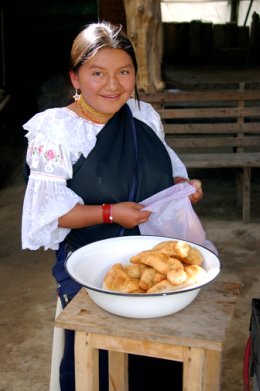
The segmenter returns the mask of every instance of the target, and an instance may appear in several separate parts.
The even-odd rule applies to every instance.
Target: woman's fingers
[[[193,180],[189,180],[189,184],[191,184],[196,190],[196,192],[190,195],[190,201],[194,204],[200,201],[203,197],[202,184],[200,180],[194,179]]]

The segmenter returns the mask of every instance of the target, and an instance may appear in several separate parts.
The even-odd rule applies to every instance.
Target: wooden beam
[[[125,8],[127,25],[127,33],[135,49],[138,65],[138,78],[137,82],[139,91],[150,92],[159,92],[164,89],[165,85],[161,78],[161,68],[163,49],[163,41],[162,22],[160,4],[160,0],[124,0],[124,4]]]

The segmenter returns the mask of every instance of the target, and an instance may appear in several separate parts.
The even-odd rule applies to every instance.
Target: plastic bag
[[[199,219],[192,206],[189,195],[195,192],[195,188],[186,182],[184,182],[170,187],[152,196],[141,202],[145,207],[144,209],[152,212],[152,213],[148,221],[139,225],[139,230],[142,235],[149,235],[164,236],[182,240],[190,241],[205,247],[217,254],[219,253],[213,244],[207,240],[205,232]]]

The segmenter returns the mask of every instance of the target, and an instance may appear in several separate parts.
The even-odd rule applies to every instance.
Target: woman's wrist
[[[112,204],[103,204],[101,205],[102,209],[102,215],[103,223],[110,224],[114,223],[113,222],[112,208]]]

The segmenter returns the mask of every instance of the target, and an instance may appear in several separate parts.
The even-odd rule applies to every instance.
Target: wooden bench
[[[163,123],[167,142],[178,154],[188,169],[199,168],[203,169],[222,168],[235,168],[238,175],[237,185],[238,205],[242,204],[243,212],[243,223],[250,223],[251,185],[251,168],[260,168],[260,88],[248,89],[241,83],[238,89],[206,89],[188,91],[180,90],[151,94],[140,94],[140,99],[152,104],[160,115]]]

